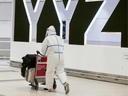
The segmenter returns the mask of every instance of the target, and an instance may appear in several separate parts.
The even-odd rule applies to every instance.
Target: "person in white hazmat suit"
[[[50,92],[54,89],[52,89],[53,86],[54,74],[57,76],[61,83],[64,87],[65,91],[65,94],[68,94],[69,90],[69,83],[67,81],[66,73],[64,71],[64,56],[63,52],[64,48],[63,43],[64,42],[62,38],[56,35],[56,32],[54,26],[51,26],[47,29],[44,41],[42,43],[42,47],[41,51],[43,55],[46,55],[47,53],[47,64],[46,79],[46,87],[48,90],[48,92]]]

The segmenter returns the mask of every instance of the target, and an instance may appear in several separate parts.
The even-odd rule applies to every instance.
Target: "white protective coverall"
[[[56,32],[54,27],[52,26],[51,26],[47,29],[46,36],[47,36],[42,43],[42,47],[41,51],[43,55],[46,55],[47,53],[47,64],[46,79],[46,88],[49,89],[53,89],[53,86],[54,74],[57,76],[60,81],[62,85],[66,82],[67,82],[67,78],[65,73],[64,70],[64,56],[63,52],[64,48],[63,44],[64,42],[62,38],[56,35]]]

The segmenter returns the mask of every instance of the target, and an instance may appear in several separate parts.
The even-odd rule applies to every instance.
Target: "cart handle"
[[[39,53],[42,57],[43,56],[38,50],[36,52],[38,56]]]

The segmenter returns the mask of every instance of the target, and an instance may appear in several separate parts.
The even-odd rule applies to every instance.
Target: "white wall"
[[[125,61],[123,58],[123,54],[126,53],[128,54],[128,49],[115,47],[98,46],[78,46],[68,45],[70,46],[65,46],[65,61],[66,61],[65,63],[67,68],[79,69],[84,70],[92,71],[96,72],[107,73],[113,74],[122,75],[128,76],[128,60]],[[127,57],[128,59],[128,56]]]
[[[126,48],[113,47],[99,46],[85,46],[69,45],[65,45],[64,51],[65,61],[65,66],[66,68],[77,69],[92,71],[97,72],[107,73],[121,75],[128,76],[128,59],[126,62],[123,58],[123,54],[127,53],[128,55],[128,49]],[[32,43],[16,42],[12,42],[11,45],[11,56],[10,60],[15,61],[23,62],[21,58],[27,54],[35,54],[37,49],[38,50],[40,51],[41,47],[41,43]]]
[[[41,44],[39,43],[34,43],[20,42],[11,42],[11,50],[10,54],[11,52],[10,56],[10,60],[15,61],[23,62],[22,61],[22,57],[26,55],[27,54],[36,54],[36,51],[39,50],[39,52],[41,48]]]
[[[12,26],[11,18],[12,8],[12,2],[2,0],[1,2],[0,0],[0,38],[11,38]]]

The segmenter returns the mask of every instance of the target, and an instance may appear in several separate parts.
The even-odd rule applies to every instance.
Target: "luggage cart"
[[[46,73],[47,61],[47,57],[42,56],[42,54],[38,51],[37,50],[36,63],[36,67],[34,68],[26,69],[25,75],[26,81],[30,82],[32,84],[28,84],[33,87],[31,88],[37,90],[39,89],[39,83],[42,83],[40,84],[45,85],[46,84],[45,77]],[[55,78],[54,80],[53,89],[56,89],[57,85],[56,84]]]

